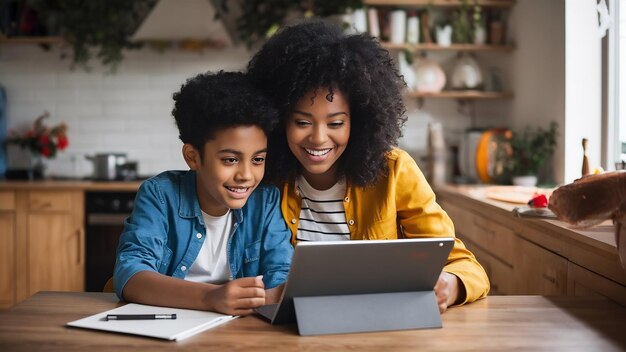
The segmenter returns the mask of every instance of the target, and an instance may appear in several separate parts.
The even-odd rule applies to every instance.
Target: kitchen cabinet
[[[510,212],[516,205],[487,199],[487,186],[460,186],[442,185],[436,189],[437,201],[453,220],[456,234],[474,254],[486,271],[491,283],[490,295],[507,294],[521,294],[591,296],[600,295],[626,306],[626,271],[620,265],[613,234],[614,226],[609,224],[590,229],[570,229],[564,223],[554,220],[536,220],[516,217]]]
[[[37,182],[21,181],[0,181],[0,309],[9,308],[35,293],[44,290],[67,291],[85,291],[85,192],[90,191],[115,192],[136,192],[140,185],[140,181],[117,182],[61,181],[46,180]]]
[[[6,288],[3,283],[3,292],[12,293],[14,298],[12,303],[8,301],[5,307],[18,302],[41,290],[68,291],[84,291],[84,198],[82,190],[59,190],[55,191],[37,190],[18,190],[11,193],[15,194],[14,233],[11,240],[4,239],[12,236],[3,236],[2,241],[11,242],[12,259],[10,263],[11,270],[6,269],[9,279]]]
[[[16,297],[15,286],[15,236],[16,232],[15,227],[15,192],[11,191],[0,191],[0,309],[8,308],[15,304]]]
[[[83,193],[79,191],[52,192],[48,191],[30,191],[27,196],[28,200],[27,238],[28,258],[27,266],[28,270],[28,296],[41,290],[70,291],[82,291],[84,287],[84,208]]]
[[[573,296],[591,296],[598,295],[608,297],[610,297],[622,305],[626,306],[626,287],[571,262],[568,265],[568,282],[567,287],[568,295]]]
[[[514,265],[515,270],[513,276],[515,280],[513,292],[516,294],[539,295],[567,295],[567,283],[568,263],[567,259],[555,254],[540,247],[527,240],[520,239],[516,248],[517,252]]]
[[[491,288],[490,295],[514,294],[514,273],[513,268],[515,257],[515,253],[519,240],[511,230],[504,225],[472,211],[458,206],[452,202],[439,202],[452,219],[458,236],[474,254],[485,270],[490,278]]]
[[[512,265],[504,262],[492,255],[487,251],[482,249],[481,246],[466,238],[460,236],[466,246],[476,257],[484,269],[488,276],[490,281],[490,295],[506,295],[513,294],[514,290],[513,269]]]

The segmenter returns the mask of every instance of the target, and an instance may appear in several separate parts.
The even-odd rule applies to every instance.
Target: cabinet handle
[[[42,209],[48,208],[52,207],[52,203],[48,201],[48,202],[43,203],[38,206],[37,208]]]
[[[76,229],[76,234],[78,237],[78,250],[77,259],[78,257],[77,263],[78,265],[82,265],[83,263],[83,237],[82,235],[83,231],[82,229],[78,229],[77,231]]]
[[[556,282],[556,278],[548,275],[544,273],[543,272],[542,276],[544,279],[552,283],[553,284],[557,283]]]

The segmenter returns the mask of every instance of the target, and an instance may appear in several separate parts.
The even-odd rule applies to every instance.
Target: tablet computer
[[[454,244],[454,238],[431,238],[387,240],[336,241],[301,242],[296,245],[288,278],[279,303],[260,307],[256,311],[274,324],[296,322],[296,313],[294,307],[294,298],[307,297],[359,295],[432,291]]]

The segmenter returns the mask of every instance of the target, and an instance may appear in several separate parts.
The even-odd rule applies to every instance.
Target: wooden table
[[[7,311],[0,312],[0,351],[168,351],[172,350],[223,351],[239,350],[243,351],[340,350],[365,351],[469,350],[482,351],[526,350],[535,351],[626,351],[626,309],[602,298],[522,296],[492,296],[469,305],[450,309],[443,316],[443,329],[414,330],[305,337],[299,336],[295,325],[272,326],[255,315],[237,319],[179,342],[170,342],[147,338],[65,327],[65,323],[121,305],[112,293],[40,292]]]

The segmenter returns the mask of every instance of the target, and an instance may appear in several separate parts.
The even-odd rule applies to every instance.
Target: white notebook
[[[226,315],[213,312],[183,309],[153,306],[130,303],[126,305],[81,319],[67,323],[68,326],[82,328],[145,336],[162,339],[171,340],[181,340],[234,319],[237,316]],[[107,314],[176,314],[177,318],[173,319],[143,320],[106,320]]]

